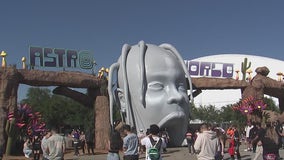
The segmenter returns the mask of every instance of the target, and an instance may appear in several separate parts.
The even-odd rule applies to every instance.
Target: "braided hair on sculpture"
[[[114,102],[115,102],[119,101],[116,95],[118,91],[115,87],[116,86],[117,88],[122,86],[119,86],[118,81],[118,70],[122,70],[123,86],[125,102],[126,109],[120,108],[123,113],[124,109],[125,110],[126,114],[127,121],[131,123],[131,118],[134,125],[135,125],[135,120],[133,112],[133,109],[129,103],[130,101],[129,96],[128,76],[126,63],[127,65],[127,58],[130,51],[132,47],[130,45],[126,44],[125,44],[122,49],[120,60],[120,61],[111,65],[109,73],[109,77],[108,90],[110,98],[110,119],[112,127],[113,125],[113,112]],[[139,92],[139,97],[140,101],[144,108],[146,107],[145,104],[145,96],[147,88],[147,85],[145,85],[146,80],[145,57],[148,48],[144,41],[140,41],[137,46],[139,47],[139,56],[140,76],[142,80],[140,93]],[[162,48],[172,54],[177,58],[180,63],[182,67],[188,82],[190,91],[190,100],[193,101],[192,90],[192,85],[191,78],[188,72],[188,70],[182,58],[179,53],[172,45],[168,44],[164,43],[166,44],[162,44],[158,47]],[[114,76],[115,72],[117,76],[115,78]],[[123,116],[121,112],[122,119],[124,117]],[[114,82],[112,81],[117,80]]]

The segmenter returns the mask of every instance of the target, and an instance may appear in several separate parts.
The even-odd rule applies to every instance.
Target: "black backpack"
[[[160,150],[162,142],[162,140],[160,137],[159,140],[157,142],[154,140],[152,136],[149,136],[150,141],[151,141],[152,146],[153,147],[149,148],[148,153],[149,158],[152,160],[159,160],[160,158]]]

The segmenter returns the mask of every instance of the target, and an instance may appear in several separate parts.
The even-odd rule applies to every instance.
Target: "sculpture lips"
[[[182,111],[177,111],[173,112],[169,114],[161,120],[158,124],[158,126],[163,127],[167,126],[167,124],[172,123],[178,123],[176,124],[180,123],[181,119],[183,121],[186,116],[184,112]]]

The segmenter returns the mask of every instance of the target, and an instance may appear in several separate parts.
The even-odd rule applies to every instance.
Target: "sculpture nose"
[[[173,103],[178,104],[182,101],[183,97],[181,93],[178,91],[176,87],[172,87],[174,88],[170,89],[168,94],[169,96],[167,102],[168,104],[172,104]]]

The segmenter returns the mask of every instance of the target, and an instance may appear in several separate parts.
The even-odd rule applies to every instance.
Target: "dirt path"
[[[188,153],[188,151],[187,147],[180,147],[176,148],[168,148],[168,152],[162,154],[163,160],[187,160],[185,159],[192,160],[197,160],[196,157],[196,155]],[[96,151],[96,154],[94,155],[86,155],[74,156],[73,153],[75,153],[71,150],[69,150],[67,154],[65,156],[65,160],[106,160],[107,155],[106,153],[102,153],[102,151]],[[254,157],[254,153],[250,152],[246,152],[244,151],[245,147],[245,145],[241,145],[240,150],[242,160],[250,160]],[[4,160],[29,160],[23,156],[10,156],[8,157],[4,157]],[[227,153],[225,153],[224,160],[229,160],[230,158],[229,154]],[[283,159],[284,157],[284,150],[282,149],[280,149],[280,155]],[[141,155],[139,159],[144,160],[145,158],[145,154]],[[262,160],[262,158],[257,159],[260,160]],[[227,148],[224,149],[227,150]],[[121,156],[122,158],[122,153]]]

